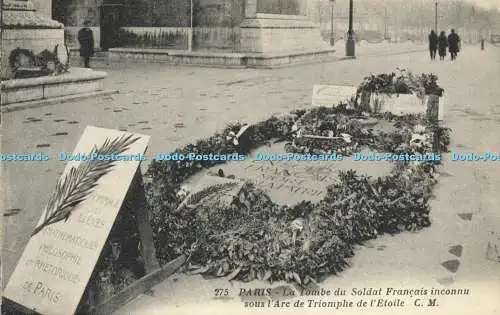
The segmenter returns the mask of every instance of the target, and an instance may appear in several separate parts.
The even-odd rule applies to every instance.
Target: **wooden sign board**
[[[76,147],[73,154],[89,154],[95,146],[101,153],[107,140],[112,142],[107,151],[126,157],[134,157],[134,160],[114,161],[106,174],[101,174],[96,183],[97,185],[85,195],[84,200],[73,208],[68,218],[46,226],[42,224],[46,219],[47,210],[44,211],[37,227],[44,226],[29,241],[5,289],[4,297],[43,315],[65,315],[74,314],[80,301],[116,218],[139,167],[141,161],[138,157],[146,152],[149,136],[134,134],[88,126],[85,130]],[[92,160],[90,161],[69,161],[62,175],[61,180],[74,171],[81,178],[91,179],[87,169],[105,165],[110,162]],[[120,154],[120,145],[113,145],[114,140],[130,136],[128,146]],[[95,155],[94,159],[107,158]],[[50,213],[52,207],[48,207]]]
[[[347,101],[351,98],[356,96],[357,88],[352,86],[345,86],[323,85],[314,85],[313,89],[312,102],[312,106],[334,106],[338,105],[338,103]]]

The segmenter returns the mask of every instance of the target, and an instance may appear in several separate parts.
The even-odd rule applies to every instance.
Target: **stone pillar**
[[[50,0],[33,0],[33,3],[35,7],[37,13],[41,16],[43,16],[49,19],[53,18],[52,17],[52,1]]]
[[[245,0],[244,17],[247,18],[256,18],[257,10],[257,0]]]
[[[300,0],[300,15],[307,16],[308,16],[308,0]]]
[[[307,15],[315,24],[319,24],[320,22],[321,0],[309,0],[307,3],[307,7],[306,9]]]

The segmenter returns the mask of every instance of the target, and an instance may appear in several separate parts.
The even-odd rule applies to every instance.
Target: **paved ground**
[[[110,70],[107,87],[120,89],[121,93],[114,96],[9,113],[4,115],[3,151],[44,151],[53,156],[61,151],[72,151],[83,129],[88,125],[127,130],[152,135],[149,152],[168,151],[213,133],[230,121],[239,120],[250,122],[265,118],[272,114],[310,106],[312,84],[358,84],[367,73],[385,72],[401,67],[420,72],[435,72],[447,93],[446,122],[454,130],[452,149],[465,151],[500,150],[500,109],[500,50],[492,48],[481,52],[477,46],[467,46],[455,64],[448,61],[431,63],[424,52],[387,55],[388,51],[368,52],[361,59],[272,70],[229,70],[146,65]],[[444,165],[436,199],[432,203],[433,225],[420,233],[381,238],[366,248],[361,248],[354,259],[353,266],[339,277],[332,277],[323,284],[328,288],[361,286],[434,287],[445,285],[472,290],[469,297],[440,298],[441,309],[454,307],[454,314],[473,314],[497,314],[500,310],[491,308],[500,293],[500,264],[485,259],[487,242],[499,238],[500,220],[497,193],[500,189],[500,181],[495,175],[500,168],[499,162],[449,162]],[[5,276],[9,277],[27,239],[28,232],[33,228],[64,164],[53,159],[42,163],[25,164],[17,163],[4,164],[4,178],[10,185],[5,188],[7,195],[6,237],[3,264]],[[223,280],[207,282],[195,277],[179,276],[155,287],[155,297],[144,296],[124,308],[118,314],[189,314],[208,313],[221,314],[221,306],[228,314],[246,311],[233,291],[229,300],[213,300],[214,288],[233,288]],[[450,246],[456,246],[453,254],[449,253]]]

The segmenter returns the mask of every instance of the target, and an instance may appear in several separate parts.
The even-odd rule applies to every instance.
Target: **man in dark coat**
[[[433,30],[432,30],[428,38],[429,42],[429,48],[431,60],[435,60],[438,46],[438,37],[435,31]]]
[[[459,51],[460,47],[459,48],[460,42],[460,37],[456,34],[454,29],[452,29],[451,32],[448,37],[448,43],[449,51],[451,56],[451,60],[455,60]]]
[[[440,60],[444,60],[444,59],[446,55],[446,49],[448,46],[447,36],[446,35],[444,31],[443,30],[440,34],[440,35],[438,38],[438,48],[439,52]]]
[[[94,53],[94,40],[92,31],[89,27],[91,21],[85,21],[83,28],[79,30],[78,35],[78,39],[80,46],[80,56],[83,57],[85,66],[86,68],[90,68],[90,58]]]

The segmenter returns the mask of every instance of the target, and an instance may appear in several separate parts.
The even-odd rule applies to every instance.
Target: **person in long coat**
[[[89,27],[90,21],[84,21],[84,27],[78,31],[78,39],[80,46],[80,56],[83,57],[85,67],[90,69],[90,57],[94,55],[94,39],[92,31]]]
[[[452,29],[450,34],[448,37],[448,41],[449,51],[451,56],[451,60],[455,60],[460,49],[460,37],[456,33],[454,29]]]
[[[438,37],[435,31],[433,30],[432,30],[428,38],[429,42],[429,48],[431,60],[435,60],[438,46]]]
[[[438,39],[438,50],[439,52],[440,60],[444,60],[444,58],[445,58],[448,45],[448,42],[447,37],[444,31],[442,31]]]

